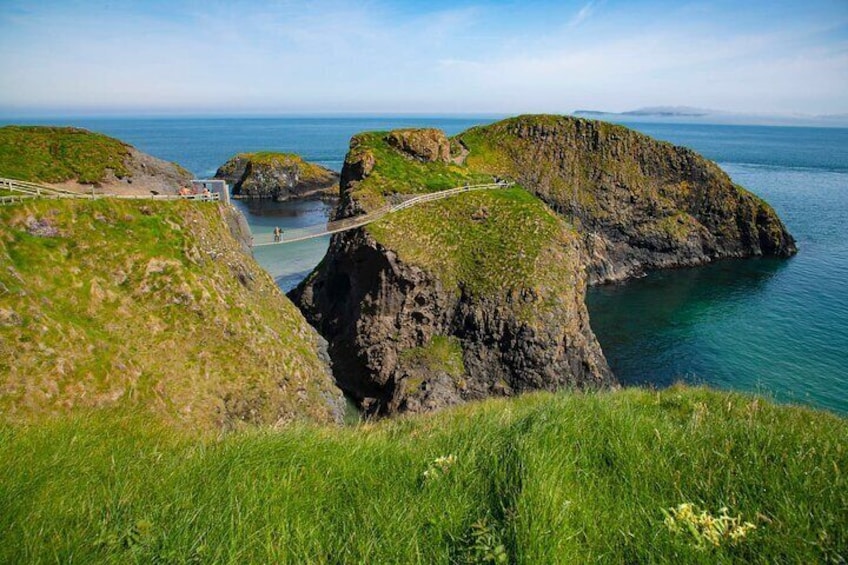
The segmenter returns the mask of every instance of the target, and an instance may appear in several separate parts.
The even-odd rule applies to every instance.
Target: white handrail
[[[0,177],[0,189],[5,189],[11,192],[20,192],[24,197],[10,196],[0,197],[0,204],[6,204],[18,202],[25,198],[36,197],[55,199],[67,198],[78,199],[93,199],[108,198],[134,200],[186,200],[216,201],[220,199],[220,193],[182,195],[176,194],[152,194],[148,195],[118,194],[111,193],[95,194],[78,193],[63,189],[20,180]]]

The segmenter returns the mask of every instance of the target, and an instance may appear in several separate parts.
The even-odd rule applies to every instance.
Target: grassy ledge
[[[302,426],[275,432],[241,432],[216,440],[191,440],[167,427],[105,411],[23,427],[0,425],[0,562],[15,562],[406,563],[776,563],[843,563],[848,545],[848,422],[830,414],[774,404],[755,397],[676,387],[658,392],[640,390],[580,395],[532,394],[509,400],[490,400],[423,417],[404,418],[348,429]],[[715,546],[699,528],[681,530],[666,522],[666,513],[687,502],[717,518],[722,510],[755,526],[735,538],[720,535]]]
[[[405,350],[401,354],[401,358],[409,367],[419,367],[428,371],[440,371],[457,378],[463,375],[465,371],[461,346],[456,338],[448,336],[435,335],[426,345]]]
[[[81,183],[95,184],[105,180],[109,169],[119,178],[130,174],[124,162],[129,153],[129,146],[118,140],[104,135],[70,127],[6,126],[0,129],[0,176],[33,182],[57,183],[69,180],[77,180]]]
[[[465,291],[476,296],[497,294],[534,285],[538,286],[557,285],[557,273],[566,276],[567,271],[575,269],[576,257],[567,257],[563,249],[574,236],[570,227],[555,215],[538,199],[520,187],[473,192],[410,208],[369,225],[366,229],[380,242],[397,253],[402,261],[419,266],[437,275],[442,284],[449,288],[462,286]],[[553,254],[562,259],[557,262],[548,262]]]
[[[389,132],[369,132],[356,135],[347,160],[357,160],[370,153],[375,163],[373,170],[357,187],[352,196],[368,207],[378,207],[386,201],[383,197],[394,194],[412,194],[433,192],[465,185],[492,182],[491,175],[474,171],[464,166],[440,162],[422,162],[402,153],[388,144],[385,139]]]

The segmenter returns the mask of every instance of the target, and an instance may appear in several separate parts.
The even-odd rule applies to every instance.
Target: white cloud
[[[581,7],[581,8],[571,19],[568,23],[568,28],[576,28],[588,18],[593,12],[596,1],[595,0],[591,0]]]

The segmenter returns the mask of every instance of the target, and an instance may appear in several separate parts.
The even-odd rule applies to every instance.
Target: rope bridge
[[[473,191],[507,188],[515,183],[503,181],[492,183],[458,187],[411,197],[398,204],[384,207],[367,214],[302,228],[293,229],[285,231],[280,241],[273,241],[273,234],[262,234],[254,237],[254,247],[258,247],[291,243],[325,236],[361,227],[374,222],[388,215],[422,203],[438,200]]]

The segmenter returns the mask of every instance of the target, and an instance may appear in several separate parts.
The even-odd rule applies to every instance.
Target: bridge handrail
[[[25,181],[0,177],[0,188],[15,192],[20,192],[24,197],[9,196],[0,198],[0,204],[6,204],[20,201],[24,198],[33,197],[60,199],[64,198],[81,199],[93,199],[108,198],[134,200],[146,199],[151,200],[198,200],[202,201],[211,200],[216,201],[220,199],[220,193],[182,195],[176,194],[154,194],[146,195],[106,193],[102,194],[92,194],[80,193]]]

